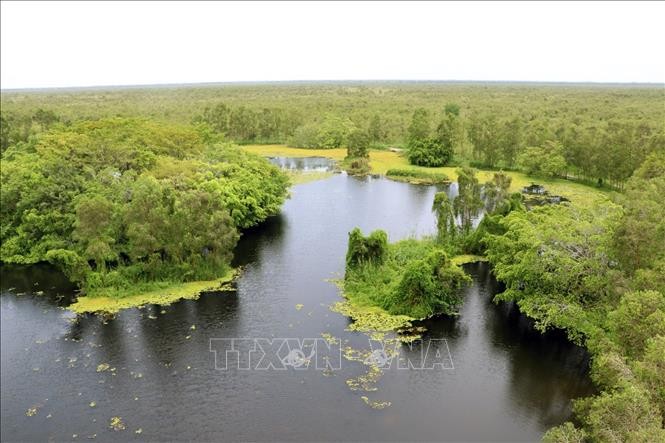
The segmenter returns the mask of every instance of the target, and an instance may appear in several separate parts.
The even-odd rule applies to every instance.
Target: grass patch
[[[412,169],[389,169],[386,173],[386,177],[398,181],[406,182],[414,184],[423,184],[427,185],[440,184],[445,184],[450,183],[450,180],[446,174],[438,172],[434,172]]]
[[[153,282],[124,291],[101,290],[80,298],[68,308],[77,314],[90,313],[103,313],[114,314],[124,309],[150,304],[167,305],[183,299],[197,299],[201,292],[225,289],[224,285],[231,283],[237,275],[237,271],[231,269],[226,275],[218,279],[206,281],[197,281],[181,283],[159,282]]]

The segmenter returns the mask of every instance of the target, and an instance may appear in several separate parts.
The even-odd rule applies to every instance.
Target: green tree
[[[46,130],[50,129],[53,124],[57,123],[60,119],[54,111],[50,110],[46,110],[39,108],[32,117],[33,121],[40,125],[41,129],[45,131]]]
[[[481,187],[477,178],[475,169],[466,167],[457,170],[458,178],[458,193],[453,202],[453,206],[456,216],[460,217],[462,230],[467,234],[471,229],[473,218],[477,216],[479,212],[483,207],[483,202],[481,196]]]
[[[656,291],[637,291],[627,293],[623,295],[617,308],[608,315],[608,326],[615,342],[623,346],[624,354],[636,359],[640,358],[644,351],[646,344],[649,339],[658,335],[665,336],[665,295]]]
[[[474,147],[474,157],[482,162],[487,167],[492,168],[497,164],[500,158],[500,152],[498,140],[498,124],[494,115],[479,116],[477,115],[472,118],[468,131],[469,138]]]
[[[407,139],[407,144],[410,144],[414,142],[419,142],[428,139],[430,136],[430,117],[428,111],[423,108],[419,108],[414,111],[411,122],[408,128]]]
[[[84,252],[84,257],[93,260],[98,268],[102,270],[106,269],[106,262],[115,259],[116,255],[112,246],[114,242],[115,235],[112,231],[112,222],[114,210],[113,204],[104,197],[99,195],[92,195],[81,198],[76,205],[76,217],[75,226],[72,237],[80,243]]]
[[[550,141],[546,141],[542,147],[528,147],[518,158],[518,162],[527,174],[536,176],[553,177],[563,176],[567,166],[563,153],[562,145],[558,142]]]
[[[347,158],[369,158],[369,150],[370,138],[366,131],[359,129],[355,129],[350,133],[348,137]]]
[[[665,206],[662,199],[665,194],[665,153],[652,153],[628,182],[624,194],[616,196],[618,201],[624,206],[624,214],[615,236],[615,244],[621,261],[628,272],[632,274],[641,269],[658,268],[658,263],[662,263],[665,259]]]
[[[509,199],[510,195],[509,191],[512,179],[511,177],[502,172],[494,173],[492,179],[485,183],[482,190],[485,198],[485,207],[487,212],[491,213],[504,204]]]
[[[523,131],[523,125],[521,119],[517,117],[515,117],[503,123],[498,141],[499,149],[504,163],[509,167],[514,166],[517,156],[523,149],[524,138]]]
[[[379,114],[377,112],[372,118],[369,123],[368,134],[372,143],[383,143],[386,139],[387,133],[385,129],[385,125]]]
[[[455,216],[453,210],[453,206],[446,192],[437,192],[434,197],[432,210],[435,214],[437,221],[437,236],[439,241],[443,242],[451,240],[455,238],[457,229],[455,222]]]
[[[452,157],[453,152],[451,147],[446,147],[437,138],[426,138],[428,139],[417,140],[413,140],[409,143],[407,155],[410,163],[414,165],[430,167],[438,167],[443,166],[449,162]]]

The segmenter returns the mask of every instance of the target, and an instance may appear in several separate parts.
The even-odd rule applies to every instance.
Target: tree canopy
[[[114,118],[95,121],[85,121],[43,133],[31,141],[9,147],[3,155],[1,208],[2,232],[1,258],[3,262],[34,263],[47,260],[57,264],[86,290],[105,287],[128,287],[137,282],[157,280],[183,281],[216,277],[227,267],[241,229],[253,226],[278,212],[287,195],[288,178],[265,160],[224,143],[206,144],[203,136],[191,127],[167,125],[139,119]]]

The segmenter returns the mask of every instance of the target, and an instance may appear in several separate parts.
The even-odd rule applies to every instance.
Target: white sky
[[[229,81],[383,79],[576,81],[613,82],[665,82],[665,3],[464,3],[251,3],[97,2],[47,3],[1,1],[1,88],[13,88],[210,82]]]

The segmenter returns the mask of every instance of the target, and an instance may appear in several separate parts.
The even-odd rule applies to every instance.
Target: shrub
[[[408,148],[408,159],[411,164],[420,166],[433,167],[438,167],[443,166],[451,160],[453,153],[452,148],[444,146],[438,139],[432,137],[424,139],[413,139],[409,141]]]
[[[346,258],[346,262],[347,270],[369,263],[374,264],[379,264],[383,263],[387,247],[387,235],[385,231],[379,230],[374,231],[365,238],[359,228],[354,228],[349,234],[348,248]]]
[[[426,171],[415,169],[389,169],[386,173],[386,177],[396,180],[420,184],[437,184],[450,183],[450,179],[446,174],[438,172]]]
[[[367,175],[371,171],[371,167],[368,158],[351,158],[346,160],[346,170],[349,175],[358,176]]]
[[[458,267],[452,264],[443,250],[434,250],[424,259],[411,261],[406,267],[400,281],[392,295],[385,303],[384,307],[392,314],[400,314],[407,315],[417,318],[423,318],[440,313],[451,314],[455,312],[462,300],[461,288],[470,281],[469,277]]]

